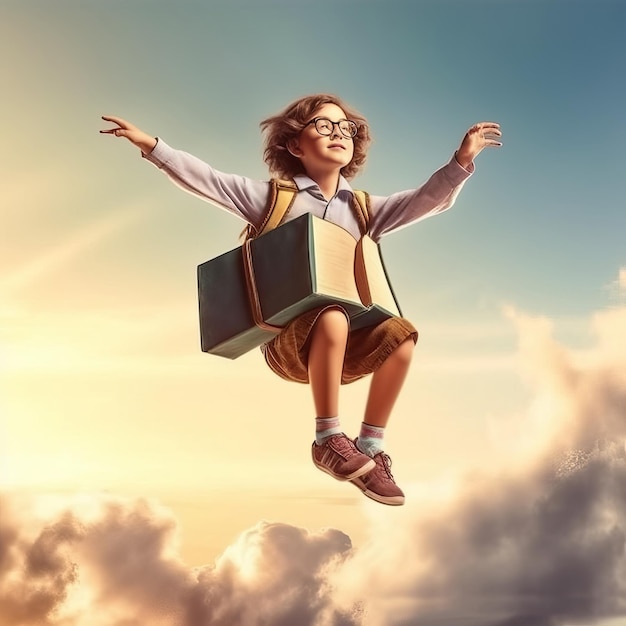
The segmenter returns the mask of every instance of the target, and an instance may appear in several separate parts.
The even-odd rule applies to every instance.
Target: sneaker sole
[[[360,468],[348,475],[339,475],[335,473],[330,469],[318,463],[314,457],[313,462],[316,467],[339,481],[351,481],[368,473],[376,467],[375,460],[371,459]]]
[[[405,504],[405,498],[403,495],[387,496],[380,495],[370,490],[356,477],[356,480],[351,480],[351,483],[357,487],[365,496],[379,503],[391,506],[400,506]]]

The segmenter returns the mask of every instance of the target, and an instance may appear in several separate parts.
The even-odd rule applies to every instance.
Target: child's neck
[[[307,175],[317,184],[326,200],[330,200],[334,196],[338,188],[339,182],[340,170],[335,171],[313,172],[307,172]]]

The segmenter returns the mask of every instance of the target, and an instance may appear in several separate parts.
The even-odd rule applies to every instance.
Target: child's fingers
[[[105,116],[101,116],[103,120],[111,122],[115,124],[121,128],[128,130],[134,127],[132,124],[126,120],[120,117],[114,116]]]
[[[474,125],[475,127],[488,128],[500,128],[500,124],[496,122],[490,121],[482,121],[484,122],[479,122]]]
[[[123,137],[127,136],[127,131],[132,129],[132,125],[128,122],[122,118],[116,116],[105,115],[101,116],[103,120],[116,124],[117,128],[113,128],[100,130],[100,133],[105,134],[111,134],[117,137]]]
[[[115,116],[110,116],[102,115],[101,118],[106,121],[108,121],[121,125],[125,122],[122,118]]]
[[[483,135],[483,136],[487,134],[501,136],[500,124],[493,122],[480,122],[475,124],[469,129],[468,134],[479,134]]]
[[[105,129],[98,131],[102,134],[111,134],[117,137],[123,137],[127,136],[127,134],[125,130],[121,128],[113,128],[111,129]]]

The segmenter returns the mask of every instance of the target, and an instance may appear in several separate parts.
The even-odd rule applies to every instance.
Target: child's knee
[[[390,357],[395,359],[399,364],[404,364],[408,366],[410,363],[414,352],[415,344],[414,340],[409,337],[398,346],[392,353]]]
[[[316,335],[322,334],[331,341],[340,339],[344,341],[347,337],[349,330],[349,323],[346,315],[341,309],[335,308],[330,308],[321,313],[315,322],[314,331]]]

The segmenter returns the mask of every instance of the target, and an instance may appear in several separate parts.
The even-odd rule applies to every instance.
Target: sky
[[[626,400],[626,213],[622,196],[623,146],[626,140],[625,5],[617,0],[323,0],[193,1],[119,0],[0,0],[1,157],[0,182],[0,626],[260,625],[459,626],[626,626],[626,532],[624,427]],[[103,115],[118,115],[222,170],[265,179],[259,122],[303,94],[335,92],[367,117],[374,139],[365,168],[353,185],[379,195],[418,186],[451,157],[469,126],[487,120],[501,123],[504,146],[479,154],[474,171],[451,210],[382,239],[382,250],[401,308],[421,332],[414,361],[384,440],[398,482],[408,495],[405,507],[382,507],[316,470],[310,460],[314,413],[309,389],[274,377],[256,350],[233,361],[201,353],[197,315],[196,265],[235,247],[242,222],[176,188],[127,141],[99,134]],[[367,380],[341,389],[342,428],[355,435],[365,403]]]

